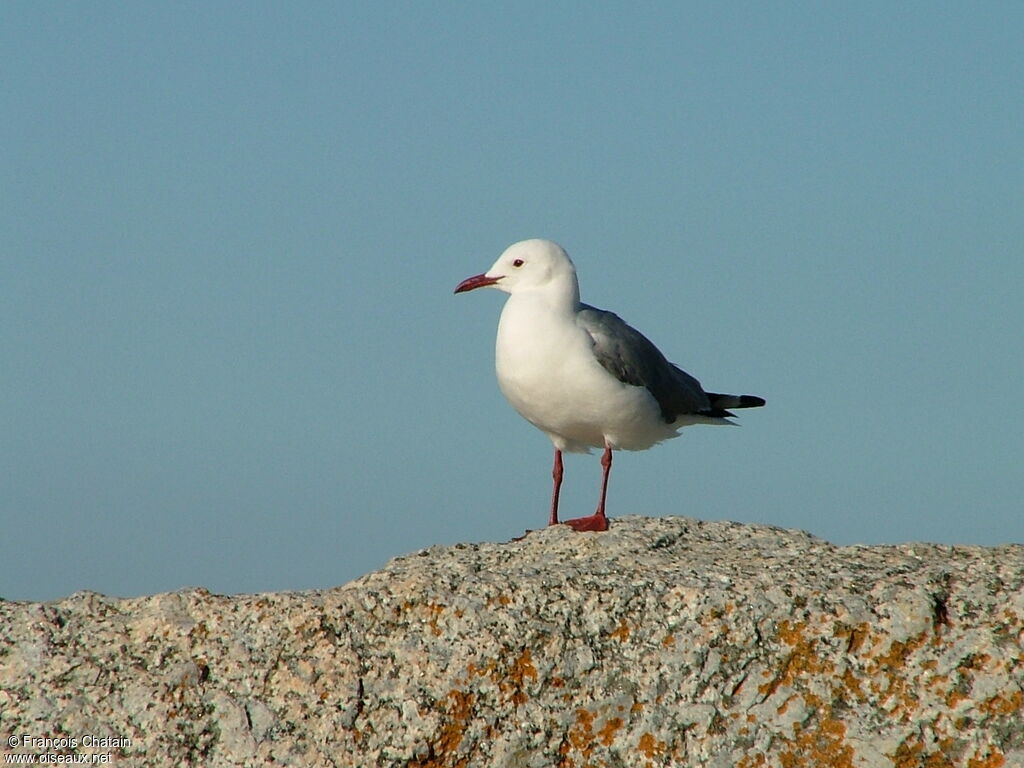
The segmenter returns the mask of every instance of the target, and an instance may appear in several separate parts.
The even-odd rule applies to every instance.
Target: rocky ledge
[[[741,524],[625,517],[604,534],[576,534],[561,526],[536,532],[520,541],[432,548],[392,561],[387,567],[335,590],[221,597],[199,589],[135,599],[114,599],[87,592],[47,604],[0,602],[0,734],[12,754],[98,755],[117,764],[145,766],[496,766],[508,768],[566,766],[866,767],[870,766],[994,768],[1024,764],[1024,549],[936,546],[836,547],[801,532]]]

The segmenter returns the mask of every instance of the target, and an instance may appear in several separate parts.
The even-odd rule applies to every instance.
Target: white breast
[[[538,297],[523,293],[510,296],[501,315],[496,342],[496,371],[500,389],[511,404],[522,416],[547,434],[559,450],[588,452],[591,447],[602,448],[607,444],[615,448],[641,450],[676,434],[663,420],[656,402],[646,389],[621,382],[603,368],[592,353],[590,335],[575,322],[575,312],[558,312]]]

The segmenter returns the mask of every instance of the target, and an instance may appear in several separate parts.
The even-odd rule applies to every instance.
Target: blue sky
[[[49,600],[83,588],[130,596],[199,584],[219,593],[333,587],[425,545],[506,539],[545,522],[550,489],[551,444],[504,403],[493,379],[493,341],[503,295],[488,290],[453,297],[455,283],[486,268],[514,240],[545,236],[564,244],[577,264],[584,301],[619,313],[712,390],[761,394],[769,407],[742,414],[743,429],[696,427],[647,452],[618,454],[609,492],[609,514],[682,515],[799,527],[839,544],[921,541],[991,545],[1024,541],[1024,336],[1024,133],[1023,7],[1017,3],[719,3],[458,5],[446,3],[5,3],[0,6],[0,196],[0,521],[4,532],[0,596]],[[562,498],[565,516],[590,514],[598,493],[599,458],[570,456]]]

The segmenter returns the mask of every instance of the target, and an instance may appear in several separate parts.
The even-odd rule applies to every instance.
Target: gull
[[[559,494],[563,475],[562,451],[588,453],[594,448],[603,449],[600,498],[595,514],[564,521],[576,531],[604,531],[609,527],[605,507],[613,450],[643,451],[664,440],[677,437],[681,428],[695,424],[734,424],[730,410],[763,406],[765,399],[750,395],[731,395],[706,392],[698,380],[669,361],[652,342],[613,313],[581,303],[575,266],[562,246],[545,239],[529,239],[510,245],[487,272],[464,279],[455,289],[455,294],[489,286],[509,294],[499,320],[496,342],[496,375],[501,392],[519,414],[547,435],[554,446],[553,489],[548,525],[558,525]]]

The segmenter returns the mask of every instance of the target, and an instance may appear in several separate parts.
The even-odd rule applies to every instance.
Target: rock
[[[625,517],[603,534],[576,534],[562,526],[535,532],[518,542],[431,548],[403,558],[344,587],[320,592],[217,596],[200,589],[135,599],[113,599],[86,592],[47,604],[0,602],[0,732],[16,740],[15,753],[99,754],[132,766],[497,766],[501,768],[612,766],[803,767],[1024,766],[1024,549],[935,546],[837,547],[800,532],[739,524]],[[19,738],[71,740],[59,748]]]

